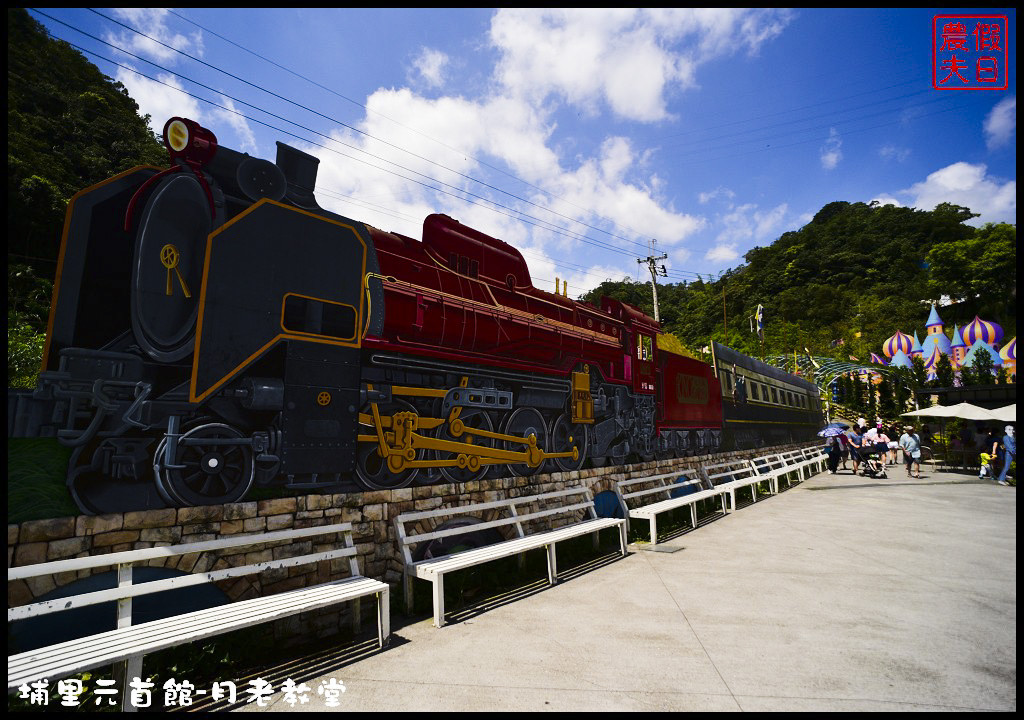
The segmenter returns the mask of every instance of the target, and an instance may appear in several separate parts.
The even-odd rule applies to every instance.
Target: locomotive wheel
[[[72,499],[84,514],[91,515],[169,508],[166,501],[157,490],[152,474],[146,472],[143,478],[135,479],[114,477],[107,466],[105,455],[112,452],[113,448],[104,446],[104,440],[95,439],[76,449],[70,458],[67,486]]]
[[[565,472],[579,470],[583,465],[586,459],[586,452],[589,445],[589,427],[585,424],[573,424],[567,414],[563,413],[555,419],[552,424],[550,433],[551,441],[551,452],[562,452],[569,451],[575,446],[579,451],[578,459],[574,461],[571,457],[561,458],[556,458],[552,461],[558,469]]]
[[[459,418],[465,426],[492,432],[494,427],[490,417],[485,409],[462,408]],[[467,482],[479,480],[486,475],[490,466],[481,466],[475,472],[468,468],[448,467],[439,468],[442,476],[450,482]],[[447,422],[438,427],[437,436],[440,439],[468,443],[482,447],[494,448],[494,440],[490,438],[464,435],[455,438],[449,431],[449,425]],[[446,456],[451,454],[442,452],[438,455]]]
[[[521,407],[514,411],[508,418],[502,433],[527,439],[532,433],[536,438],[536,446],[543,450],[548,449],[548,437],[547,426],[542,415],[536,409],[528,407]],[[509,464],[508,468],[512,476],[530,476],[538,472],[544,463],[543,462],[536,467],[532,467],[527,464]],[[505,449],[520,452],[528,447],[521,443],[515,443],[504,441]]]
[[[356,455],[356,469],[355,478],[358,484],[368,490],[396,489],[410,486],[419,472],[418,468],[406,469],[396,474],[388,468],[386,459],[381,456],[376,443],[360,442]],[[411,404],[400,400],[393,400],[389,403],[377,403],[379,415],[389,416],[399,412],[418,412]],[[369,425],[359,424],[359,434],[376,434],[376,429]],[[359,412],[372,416],[372,407],[368,404]],[[423,459],[423,451],[416,451],[415,460]]]
[[[174,503],[180,506],[195,506],[232,503],[240,501],[252,486],[255,473],[255,464],[251,447],[243,445],[224,445],[215,443],[180,444],[173,464],[184,468],[165,468],[160,465],[166,442],[166,438],[159,445],[155,454],[158,485]],[[211,423],[198,426],[184,433],[180,439],[214,441],[228,439],[241,439],[245,437],[241,432],[228,425],[220,423]]]

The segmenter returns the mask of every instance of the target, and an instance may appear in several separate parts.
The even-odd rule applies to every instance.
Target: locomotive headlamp
[[[163,131],[164,142],[172,158],[181,158],[189,162],[204,165],[212,159],[218,147],[216,136],[210,131],[204,128],[196,122],[185,118],[173,117],[166,122]]]

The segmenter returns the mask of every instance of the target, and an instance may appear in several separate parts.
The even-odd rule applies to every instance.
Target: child
[[[992,476],[992,471],[990,467],[990,462],[992,459],[992,455],[988,453],[982,452],[980,456],[981,465],[979,473],[979,478],[989,477]]]

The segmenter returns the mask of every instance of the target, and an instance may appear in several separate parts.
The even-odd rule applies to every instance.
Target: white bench
[[[630,518],[649,521],[652,545],[657,544],[657,515],[686,505],[690,506],[692,526],[697,527],[696,506],[698,502],[715,497],[720,497],[723,515],[727,512],[725,496],[729,491],[721,488],[706,487],[706,483],[700,478],[700,471],[689,468],[682,468],[675,472],[619,481],[615,483],[615,490],[628,525]],[[629,501],[636,501],[642,498],[648,500],[657,495],[664,495],[666,499],[630,508]],[[682,488],[697,485],[697,491],[676,497],[671,495]],[[685,474],[693,478],[681,483],[677,482],[678,476]],[[655,487],[641,487],[653,483]]]
[[[807,457],[803,450],[793,450],[779,454],[781,458],[790,468],[793,473],[799,473],[800,481],[807,479],[813,474],[811,470],[816,461]]]
[[[576,488],[542,494],[442,509],[401,514],[395,518],[396,537],[404,559],[403,582],[406,610],[411,613],[413,603],[411,582],[413,577],[433,582],[434,625],[439,628],[445,624],[444,593],[444,577],[447,573],[543,547],[547,549],[548,581],[553,585],[557,580],[556,542],[593,533],[596,545],[598,530],[614,527],[618,529],[622,556],[626,554],[626,520],[598,517],[588,488]],[[412,546],[422,542],[514,524],[518,538],[439,557],[413,561]],[[432,523],[442,516],[471,516],[493,510],[500,514],[506,511],[509,517],[462,526],[407,535],[406,524],[426,520]],[[527,535],[522,526],[539,518],[584,511],[584,518],[559,528]],[[517,506],[535,505],[556,505],[524,514],[517,511]],[[572,496],[582,496],[579,502],[571,502]]]
[[[122,680],[117,686],[125,690],[121,709],[133,712],[134,708],[128,701],[127,680],[142,676],[142,662],[145,654],[346,601],[355,601],[353,623],[358,633],[360,624],[359,599],[376,595],[378,618],[378,643],[382,649],[390,639],[389,585],[359,575],[351,523],[237,536],[203,542],[130,551],[9,568],[8,581],[116,565],[118,586],[113,588],[8,609],[8,623],[70,609],[117,601],[117,629],[9,656],[8,661],[8,691],[44,678],[52,680],[96,667],[115,664],[115,672]],[[199,585],[270,570],[333,560],[348,557],[350,574],[348,578],[132,625],[132,598],[163,591]],[[132,584],[132,567],[155,559],[327,535],[342,534],[344,546],[337,549],[147,582]]]
[[[810,462],[809,467],[813,469],[812,475],[826,471],[828,458],[825,448],[819,445],[815,446],[804,448],[803,451],[805,455]]]
[[[785,479],[790,486],[790,476],[800,470],[791,462],[791,458],[787,458],[781,453],[752,458],[751,463],[758,475],[771,480],[777,493],[780,479]]]
[[[752,490],[753,502],[757,501],[757,484],[768,481],[770,492],[777,493],[777,478],[770,475],[760,475],[749,460],[743,459],[708,465],[703,465],[701,469],[705,479],[715,488],[729,493],[732,510],[736,509],[735,493],[737,489],[748,487]]]

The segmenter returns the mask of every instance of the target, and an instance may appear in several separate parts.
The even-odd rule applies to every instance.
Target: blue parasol
[[[832,437],[844,434],[843,428],[836,426],[827,426],[817,433],[818,436],[823,437]]]
[[[836,422],[832,422],[825,427],[838,427],[844,430],[848,429],[851,427],[844,423]]]

